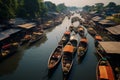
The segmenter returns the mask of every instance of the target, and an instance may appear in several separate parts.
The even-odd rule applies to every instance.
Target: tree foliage
[[[0,0],[0,19],[3,19],[7,20],[11,18],[19,17],[26,18],[33,18],[40,17],[40,15],[45,13],[46,12],[45,7],[43,1],[44,0]]]
[[[57,8],[59,12],[62,12],[66,10],[67,8],[64,3],[60,3],[62,4],[57,5]]]

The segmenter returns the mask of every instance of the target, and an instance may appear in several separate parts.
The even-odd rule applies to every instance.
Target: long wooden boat
[[[88,28],[87,29],[89,34],[92,34],[90,35],[94,37],[97,33],[92,27],[90,27]]]
[[[78,32],[81,37],[85,37],[84,36],[85,31],[83,27],[79,26],[78,28]]]
[[[76,52],[78,44],[78,38],[76,34],[72,34],[74,35],[71,35],[70,40],[69,42],[73,45],[71,46],[74,46],[74,52]]]
[[[20,45],[22,45],[26,43],[30,40],[32,36],[27,34],[27,36],[26,34],[22,40],[21,38]]]
[[[62,44],[64,46],[67,44],[70,39],[70,36],[71,32],[69,31],[65,31],[65,32],[62,37],[62,38],[59,43],[60,44]]]
[[[97,46],[95,46],[96,50],[96,52],[99,58],[102,58],[106,56],[106,54],[104,50],[100,45],[99,42]]]
[[[96,74],[97,80],[115,80],[114,73],[111,66],[109,62],[106,58],[101,58],[103,59],[100,59],[97,65],[96,70]]]
[[[19,46],[20,46],[18,42],[14,42],[14,43],[7,44],[3,46],[2,45],[0,56],[1,59],[3,59],[13,54],[18,50]]]
[[[73,23],[71,26],[70,24],[69,30],[72,32],[74,28]]]
[[[86,53],[88,48],[88,41],[86,37],[83,38],[82,37],[78,45],[77,52],[78,56],[78,60],[81,60],[79,59],[83,58],[83,55],[84,57]]]
[[[71,70],[73,63],[73,59],[74,49],[74,45],[73,47],[71,43],[67,43],[67,44],[63,49],[62,63],[62,68],[64,80],[67,78]]]
[[[44,32],[33,32],[32,36],[28,44],[30,45],[41,39],[44,35]]]
[[[51,54],[48,60],[48,68],[49,70],[53,70],[58,64],[60,61],[62,56],[62,52],[63,46],[62,45],[58,45],[56,48]]]
[[[99,41],[103,41],[102,37],[98,34],[96,34],[95,36],[95,40],[94,43],[95,41],[95,46],[98,46],[98,43]]]

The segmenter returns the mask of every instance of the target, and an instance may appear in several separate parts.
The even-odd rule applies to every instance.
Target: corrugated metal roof
[[[99,43],[103,49],[104,49],[106,53],[113,54],[120,54],[120,42],[110,41],[106,41],[108,42],[99,42]]]
[[[21,29],[9,29],[7,30],[6,30],[2,32],[0,32],[0,41],[8,37],[12,34],[19,32]]]
[[[36,26],[36,24],[34,23],[25,23],[27,24],[17,25],[17,26],[21,28],[28,29],[29,29]]]
[[[110,20],[104,19],[105,20],[100,20],[99,23],[105,25],[115,25],[115,23]]]
[[[22,29],[8,29],[2,32],[1,33],[1,34],[10,35],[18,32]]]
[[[9,37],[9,35],[1,34],[0,32],[0,41]]]
[[[111,33],[115,35],[120,35],[120,25],[116,25],[118,26],[115,26],[107,28],[105,29],[107,30]]]

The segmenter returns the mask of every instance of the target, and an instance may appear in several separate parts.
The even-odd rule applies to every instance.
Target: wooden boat
[[[31,39],[31,35],[25,35],[23,39],[21,39],[20,44],[21,45],[25,44],[26,43]]]
[[[85,31],[83,27],[79,26],[78,28],[78,32],[81,37],[85,37],[84,36]]]
[[[78,38],[76,34],[72,34],[74,35],[71,35],[70,40],[69,42],[73,45],[71,46],[74,46],[74,52],[76,52],[78,44]]]
[[[103,58],[105,55],[106,57],[106,54],[103,48],[98,44],[95,48],[96,48],[96,52],[98,56],[98,57]]]
[[[0,57],[3,59],[13,54],[17,51],[19,47],[19,43],[15,42],[13,43],[7,44],[3,46],[2,45]]]
[[[58,45],[56,49],[52,52],[48,60],[48,69],[51,70],[55,68],[58,64],[60,61],[62,56],[62,52],[63,46],[62,45]]]
[[[97,34],[95,36],[95,46],[97,46],[99,41],[102,41],[103,40],[101,36]]]
[[[69,30],[72,32],[74,28],[73,23],[71,26],[70,24]]]
[[[62,63],[62,68],[64,80],[67,78],[71,70],[73,63],[73,59],[74,49],[74,45],[73,47],[71,43],[67,43],[67,44],[63,49]]]
[[[88,28],[87,29],[89,34],[92,34],[90,35],[94,37],[97,33],[93,28],[90,27]]]
[[[97,65],[96,70],[96,74],[97,80],[115,80],[114,74],[111,66],[109,62],[106,58],[101,58],[103,59],[100,59]]]
[[[30,45],[39,40],[44,36],[44,32],[43,31],[41,32],[33,32],[32,36],[29,42],[29,46]]]
[[[86,37],[83,38],[82,37],[78,45],[77,52],[78,56],[78,60],[79,60],[86,54],[88,47],[88,41]]]
[[[62,37],[62,38],[59,43],[60,44],[64,46],[65,46],[70,39],[70,36],[71,32],[70,31],[66,31]]]

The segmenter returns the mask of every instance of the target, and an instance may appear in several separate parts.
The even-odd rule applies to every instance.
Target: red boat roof
[[[2,49],[6,49],[10,47],[11,45],[12,44],[7,44],[3,46],[2,45]]]

